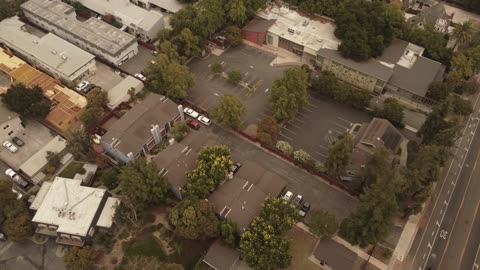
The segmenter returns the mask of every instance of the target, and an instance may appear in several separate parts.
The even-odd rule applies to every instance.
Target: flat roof
[[[330,239],[326,239],[320,241],[317,247],[314,251],[313,254],[318,260],[323,261],[333,269],[338,270],[350,270],[354,268],[354,265],[357,258],[357,254],[340,244]]]
[[[240,251],[236,249],[226,246],[220,240],[216,240],[210,247],[207,253],[203,259],[203,261],[211,267],[217,270],[230,270],[235,263],[239,260],[240,255]]]
[[[4,103],[2,102],[0,97],[0,124],[9,121],[18,117],[19,117],[19,114],[8,109]]]
[[[184,4],[177,0],[147,0],[147,2],[149,2],[154,5],[164,9],[170,12],[175,13],[177,12],[185,6]]]
[[[98,220],[96,225],[103,228],[111,228],[113,223],[113,219],[115,214],[116,209],[120,203],[120,199],[118,198],[112,197],[108,197],[106,201],[105,205]]]
[[[94,59],[95,56],[72,44],[62,39],[51,33],[46,34],[40,38],[33,33],[30,33],[24,23],[16,17],[4,19],[0,24],[0,41],[13,49],[18,51],[23,54],[32,56],[40,62],[54,70],[68,77]]]
[[[102,21],[92,17],[83,22],[76,19],[73,7],[58,0],[31,0],[21,5],[24,12],[32,14],[72,35],[85,42],[101,50],[105,53],[113,56],[117,55],[132,44],[136,42],[136,37],[114,27]]]
[[[34,216],[32,222],[50,225],[54,225],[58,226],[57,232],[80,236],[86,236],[94,218],[97,213],[103,199],[106,194],[106,190],[96,188],[81,186],[81,181],[67,178],[56,177],[43,201]]]
[[[275,23],[267,30],[270,32],[293,42],[304,46],[316,51],[322,48],[337,49],[341,42],[334,34],[336,27],[332,19],[318,16],[303,16],[296,11],[292,10],[285,6],[280,6],[275,3],[268,5],[267,9],[258,12],[257,15],[267,20],[275,20]],[[290,32],[292,29],[294,33]]]
[[[59,153],[66,148],[66,140],[61,137],[57,135],[56,137],[55,137],[38,151],[34,154],[26,161],[20,166],[20,170],[30,177],[32,177],[44,167],[48,163],[47,156],[47,152],[54,152]]]
[[[34,211],[38,210],[49,191],[51,187],[52,183],[53,182],[43,182],[43,183],[36,195],[34,200],[31,204],[29,208],[30,210],[34,210]]]
[[[108,107],[114,108],[118,106],[121,102],[126,101],[130,98],[128,91],[133,88],[135,91],[137,93],[142,90],[144,86],[143,82],[137,79],[132,76],[128,75],[121,81],[111,89],[107,91]]]

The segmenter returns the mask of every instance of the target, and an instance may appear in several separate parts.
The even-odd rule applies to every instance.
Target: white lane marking
[[[279,135],[291,141],[293,141],[293,139],[289,137],[284,135],[285,134],[279,133]]]
[[[265,93],[266,93],[270,90],[269,89],[270,88],[265,89]]]
[[[290,132],[291,132],[291,133],[296,135],[297,133],[294,132],[285,127],[282,127],[282,129],[284,129]]]

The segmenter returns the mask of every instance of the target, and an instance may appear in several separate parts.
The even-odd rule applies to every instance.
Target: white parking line
[[[291,132],[291,133],[296,135],[297,133],[294,132],[285,127],[282,127],[282,129],[284,129],[290,132]]]
[[[347,125],[348,123],[350,127],[353,123],[343,118],[339,117],[336,117],[339,119],[347,123]]]
[[[346,126],[345,126],[333,121],[328,121],[331,123],[337,126],[342,128],[343,129],[347,130],[350,128]]]
[[[313,112],[314,111],[307,109],[305,106],[303,109],[309,112]]]
[[[300,129],[301,129],[303,128],[299,126],[292,123],[293,122],[288,122],[288,124]]]
[[[328,150],[329,148],[322,145],[317,145],[320,147],[324,149]]]
[[[327,158],[327,156],[316,151],[314,151],[315,153],[325,158]]]
[[[306,104],[315,108],[320,108],[320,107],[311,103]]]
[[[286,136],[280,132],[279,135],[291,141],[293,141],[293,139],[287,136]]]
[[[305,124],[307,123],[303,121],[298,118],[295,118],[295,121],[301,122],[301,123]]]

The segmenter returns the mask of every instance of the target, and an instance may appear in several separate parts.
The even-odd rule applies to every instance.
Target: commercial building
[[[89,74],[96,71],[95,56],[64,40],[51,33],[45,34],[22,22],[16,17],[11,17],[0,22],[0,43],[12,50],[31,64],[58,79],[68,82],[76,81]]]
[[[218,270],[230,270],[237,269],[238,264],[240,261],[240,251],[236,249],[227,246],[222,243],[222,240],[216,240],[210,247],[207,253],[203,259],[203,261],[213,269]]]
[[[177,12],[184,7],[184,4],[177,0],[129,0],[133,3],[143,8],[157,10],[164,12],[175,13]]]
[[[101,144],[105,151],[110,157],[122,162],[127,163],[134,159],[147,154],[162,140],[175,123],[184,119],[183,108],[164,96],[152,93],[145,98],[141,103],[136,105],[111,126],[105,135],[102,135]]]
[[[10,140],[18,134],[23,132],[24,128],[21,120],[18,114],[9,110],[0,100],[0,141],[2,142],[6,140]]]
[[[127,0],[77,0],[82,4],[89,9],[101,15],[112,15],[116,20],[118,22],[122,24],[130,34],[138,37],[142,42],[148,42],[155,39],[159,31],[164,28],[164,16],[161,12],[154,10],[146,10]],[[68,1],[72,3],[76,1]]]
[[[35,233],[56,238],[56,242],[60,244],[76,246],[82,247],[86,244],[91,242],[96,232],[101,229],[107,229],[111,228],[115,211],[120,202],[119,198],[113,198],[107,190],[103,189],[81,186],[81,180],[79,180],[56,177],[53,182],[45,182],[40,189],[30,207],[30,210],[36,211],[32,221],[36,228]]]
[[[20,6],[23,12],[30,21],[54,34],[115,65],[120,65],[124,62],[138,53],[138,46],[136,37],[102,21],[92,17],[84,21],[77,20],[75,11],[73,7],[58,0],[30,0]]]
[[[144,87],[143,82],[128,74],[122,81],[109,90],[107,92],[107,97],[108,101],[107,106],[111,109],[115,108],[123,102],[127,102],[131,98],[130,94],[130,90],[133,90],[133,94],[138,94]]]

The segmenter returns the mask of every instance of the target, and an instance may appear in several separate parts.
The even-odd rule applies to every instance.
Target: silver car
[[[14,153],[18,151],[18,149],[15,145],[14,146],[12,142],[8,141],[4,141],[3,144],[3,145],[6,149],[12,153]]]

